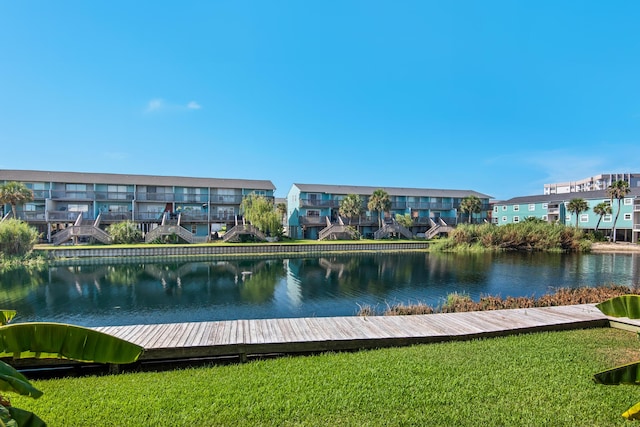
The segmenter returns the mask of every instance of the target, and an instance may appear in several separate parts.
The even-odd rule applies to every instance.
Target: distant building
[[[127,220],[135,221],[144,233],[148,234],[162,225],[172,230],[184,240],[191,242],[204,241],[219,230],[231,228],[237,223],[240,205],[244,196],[253,193],[273,200],[275,187],[270,180],[255,180],[206,178],[116,174],[14,170],[0,170],[0,184],[12,181],[22,182],[33,191],[34,200],[18,207],[18,217],[38,229],[46,241],[55,241],[56,234],[74,225],[95,232],[94,238],[104,237],[104,229],[111,224]],[[9,214],[10,206],[0,206],[0,213]]]
[[[493,205],[492,214],[492,223],[502,225],[521,222],[531,216],[548,222],[576,226],[576,216],[567,210],[568,203],[575,198],[582,198],[587,202],[589,209],[585,212],[580,213],[578,220],[578,227],[588,230],[595,230],[597,225],[599,230],[608,235],[612,232],[614,219],[618,212],[618,202],[614,199],[612,204],[606,190],[599,190],[595,191],[584,191],[579,194],[572,193],[540,195],[517,197],[504,201],[497,202]],[[629,194],[620,202],[620,209],[616,226],[616,241],[630,241],[637,243],[640,236],[640,190],[637,186],[630,189]],[[592,210],[598,203],[605,203],[610,204],[613,213],[605,215],[601,218]]]
[[[640,187],[640,174],[632,173],[614,173],[610,174],[602,174],[576,181],[565,182],[548,184],[544,184],[544,195],[555,194],[561,194],[593,191],[602,190],[606,190],[609,185],[616,181],[621,180],[628,182],[630,188]]]
[[[349,226],[357,228],[363,237],[378,237],[373,234],[379,231],[378,213],[367,210],[368,199],[376,189],[383,189],[390,197],[391,209],[381,214],[386,223],[392,223],[395,216],[409,214],[413,221],[410,233],[416,235],[430,231],[444,230],[457,224],[461,217],[459,208],[461,200],[471,195],[478,197],[482,203],[482,212],[474,216],[474,222],[481,222],[487,220],[490,208],[489,202],[490,196],[472,190],[452,190],[336,185],[310,184],[293,184],[287,196],[288,215],[288,236],[298,239],[320,239],[330,236],[331,229],[338,229],[342,226]],[[341,202],[348,194],[357,194],[363,201],[363,214],[358,218],[341,218],[339,211]],[[465,214],[462,221],[466,222],[469,217]]]

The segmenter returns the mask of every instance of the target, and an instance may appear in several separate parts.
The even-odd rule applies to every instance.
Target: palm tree
[[[597,233],[599,226],[604,215],[612,213],[612,209],[610,203],[602,202],[594,206],[593,210],[595,214],[599,215],[599,218],[597,224],[595,228],[595,232]]]
[[[358,217],[362,214],[363,210],[362,200],[360,196],[356,194],[348,194],[340,203],[339,212],[340,214],[349,218],[349,225],[351,225],[352,219],[354,217]]]
[[[32,190],[28,189],[24,183],[13,181],[0,185],[0,204],[3,205],[9,203],[11,206],[13,217],[17,219],[17,205],[32,201],[34,197]]]
[[[482,202],[476,195],[471,195],[464,198],[461,202],[459,207],[462,213],[469,213],[468,222],[471,223],[472,219],[472,214],[476,213],[480,213],[482,208]]]
[[[389,211],[391,207],[391,201],[389,196],[387,192],[382,189],[376,189],[371,196],[367,205],[367,208],[371,211],[378,211],[379,228],[382,228],[382,224],[381,213]]]
[[[580,198],[571,199],[567,205],[567,210],[571,213],[576,215],[576,228],[578,228],[578,223],[579,217],[582,212],[587,212],[589,209],[588,203],[584,199]]]
[[[612,229],[612,240],[615,244],[616,240],[616,225],[619,215],[621,207],[621,202],[630,191],[629,184],[627,181],[619,180],[612,183],[607,189],[607,193],[611,199],[611,203],[616,198],[618,202],[618,207],[614,221]]]

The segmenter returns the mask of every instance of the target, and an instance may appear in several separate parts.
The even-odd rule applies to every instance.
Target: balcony
[[[93,200],[95,196],[95,191],[76,191],[56,190],[52,190],[51,195],[52,199],[57,200]]]
[[[95,194],[96,200],[108,200],[106,201],[115,200],[126,200],[130,201],[134,199],[134,192],[111,192],[97,191]]]
[[[159,193],[141,192],[137,192],[136,197],[137,201],[153,201],[170,202],[174,202],[174,193]]]
[[[83,220],[94,220],[95,218],[91,213],[87,212],[63,211],[49,211],[47,214],[49,222],[61,221],[66,222],[71,222],[75,221],[78,217],[78,215],[82,214]]]
[[[125,221],[132,220],[132,212],[102,212],[101,217],[102,221],[107,222],[120,222]],[[84,219],[84,214],[83,217]]]
[[[336,200],[326,200],[311,198],[300,198],[300,207],[340,207],[340,201]]]
[[[242,201],[243,197],[242,195],[220,195],[212,194],[211,197],[211,204],[215,204],[220,205],[220,204],[235,205],[240,205]]]
[[[30,222],[36,222],[40,221],[41,222],[46,220],[46,215],[44,211],[24,211],[18,213],[18,218],[25,221]]]
[[[206,194],[186,194],[180,193],[175,195],[175,202],[196,203],[208,203],[208,195]]]

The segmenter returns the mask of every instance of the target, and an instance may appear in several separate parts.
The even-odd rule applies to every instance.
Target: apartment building
[[[628,183],[630,188],[640,188],[640,174],[634,173],[612,173],[608,174],[601,174],[591,177],[575,181],[561,182],[558,183],[544,184],[544,195],[555,194],[563,194],[581,192],[585,192],[601,190],[606,190],[614,181],[622,180]]]
[[[489,202],[490,196],[472,190],[451,190],[338,185],[308,184],[294,183],[288,193],[287,200],[288,214],[287,212],[288,234],[291,238],[310,239],[321,239],[331,235],[332,230],[343,231],[345,226],[356,227],[363,237],[383,237],[379,226],[378,213],[367,209],[368,200],[375,190],[382,189],[390,196],[391,209],[383,214],[385,224],[389,226],[389,232],[398,232],[403,230],[392,225],[395,215],[409,214],[413,221],[410,231],[411,235],[420,235],[424,233],[434,233],[438,230],[446,231],[460,221],[467,221],[467,216],[462,217],[459,208],[461,200],[473,194],[482,201],[482,212],[474,217],[475,222],[487,220],[490,208]],[[340,203],[349,194],[359,195],[363,203],[363,214],[358,218],[349,219],[340,216]]]
[[[628,195],[621,201],[618,211],[618,201],[614,199],[613,203],[605,190],[589,191],[582,191],[578,194],[574,193],[551,194],[517,197],[494,204],[492,211],[492,223],[499,225],[521,222],[528,217],[535,217],[549,222],[575,226],[577,221],[578,227],[588,230],[599,230],[610,236],[613,228],[614,219],[618,214],[618,219],[615,225],[616,231],[616,241],[629,241],[637,243],[640,232],[640,188],[632,187]],[[589,207],[588,211],[580,213],[578,217],[567,210],[567,206],[571,200],[577,198],[585,199]],[[610,204],[612,214],[606,214],[602,217],[594,212],[592,208],[601,203]]]
[[[211,234],[226,227],[232,227],[237,221],[240,205],[244,196],[253,193],[273,200],[275,187],[272,181],[142,175],[16,170],[0,170],[0,184],[12,181],[22,182],[33,191],[34,200],[18,207],[18,217],[40,230],[46,241],[54,241],[56,234],[74,225],[84,224],[89,231],[91,226],[98,230],[102,230],[111,224],[131,219],[139,224],[143,233],[147,234],[164,224],[174,226],[174,232],[188,241],[206,241]],[[0,206],[3,215],[10,212],[10,206]],[[99,238],[101,232],[97,231],[95,237]]]

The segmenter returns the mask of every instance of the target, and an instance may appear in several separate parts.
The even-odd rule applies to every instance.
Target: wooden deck
[[[242,359],[253,355],[305,353],[338,350],[354,350],[488,337],[548,330],[559,330],[609,326],[609,319],[592,305],[581,305],[477,312],[403,316],[290,318],[255,320],[244,320],[103,327],[94,328],[144,346],[145,350],[141,360],[151,361],[192,358],[236,356]]]
[[[139,362],[167,362],[224,357],[236,357],[243,360],[251,356],[357,350],[499,336],[532,332],[613,326],[631,330],[640,330],[640,321],[610,318],[604,315],[592,304],[459,313],[402,316],[290,318],[159,324],[100,327],[94,329],[131,341],[146,348]],[[59,360],[53,361],[30,359],[8,361],[17,368],[34,368],[48,366],[76,365],[72,362]]]

